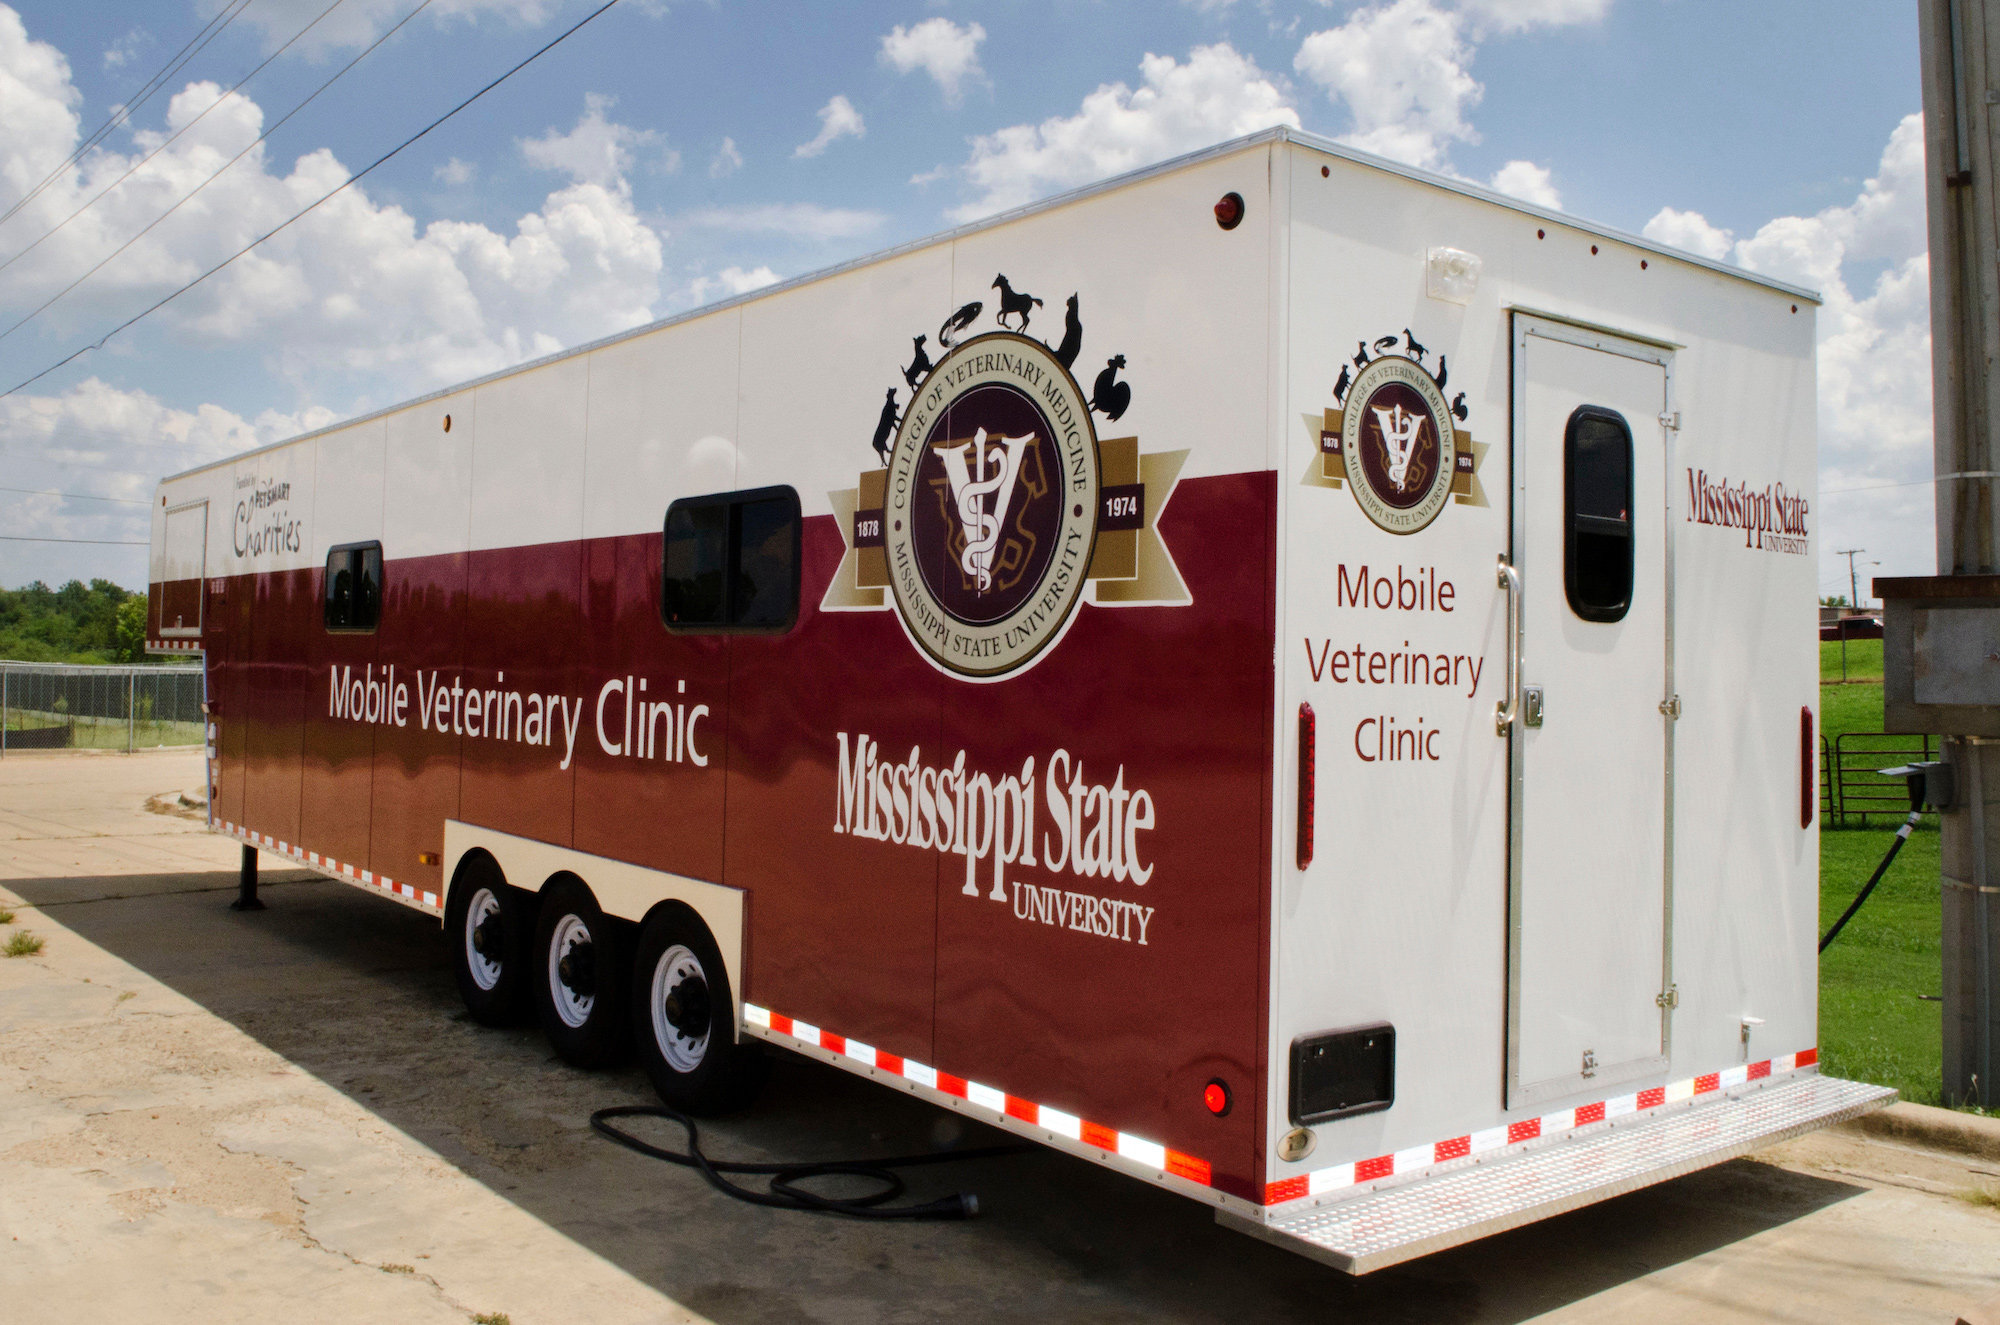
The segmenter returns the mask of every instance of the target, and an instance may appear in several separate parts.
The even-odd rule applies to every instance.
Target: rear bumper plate
[[[1545,1147],[1457,1168],[1414,1182],[1258,1220],[1225,1209],[1217,1211],[1218,1222],[1358,1275],[1655,1184],[1884,1106],[1897,1098],[1894,1090],[1811,1073],[1749,1088],[1668,1113],[1570,1135]]]

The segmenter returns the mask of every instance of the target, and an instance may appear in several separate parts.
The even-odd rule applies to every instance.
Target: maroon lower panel
[[[1032,761],[1034,866],[1008,865],[996,893],[992,856],[968,879],[961,856],[946,857],[938,884],[937,1062],[948,1070],[1136,1134],[1212,1163],[1217,1187],[1248,1197],[1261,1188],[1256,1148],[1262,1119],[1260,1018],[1265,994],[1263,919],[1268,877],[1266,783],[1274,662],[1270,564],[1275,482],[1268,473],[1184,480],[1160,525],[1194,601],[1186,607],[1082,608],[1062,644],[1021,678],[989,686],[954,686],[946,704],[941,758],[949,764],[959,750],[995,784]],[[1079,844],[1093,860],[1106,854],[1101,822],[1132,815],[1144,792],[1153,826],[1120,832],[1113,859],[1130,843],[1146,879],[1079,874],[1072,861]],[[1218,1077],[1235,1097],[1228,1117],[1214,1117],[1202,1102],[1205,1084]],[[1060,822],[1079,819],[1065,851]]]
[[[249,729],[246,662],[249,644],[249,611],[254,591],[254,580],[246,579],[220,579],[212,582],[203,637],[211,725],[214,729],[217,760],[211,815],[215,820],[242,825]]]
[[[369,860],[374,754],[379,724],[352,720],[350,712],[357,707],[365,714],[393,699],[388,668],[378,666],[378,634],[330,634],[322,629],[305,631],[306,679],[304,703],[299,841],[309,850],[345,863],[362,864]],[[323,602],[324,571],[312,571],[312,599]]]
[[[724,789],[728,764],[730,637],[670,634],[657,612],[662,536],[649,534],[589,542],[580,651],[585,662],[568,687],[577,694],[575,847],[584,851],[711,882],[723,881]]]
[[[900,1055],[932,1062],[937,854],[831,831],[840,817],[836,759],[843,734],[851,752],[864,736],[880,743],[883,759],[903,763],[914,749],[935,764],[944,696],[955,687],[920,658],[889,612],[820,612],[817,608],[845,546],[830,516],[807,520],[799,623],[787,636],[737,636],[733,653],[731,750],[725,882],[751,891],[748,997]]]
[[[419,854],[442,855],[445,820],[460,817],[460,740],[447,723],[441,731],[422,706],[440,684],[448,691],[459,671],[464,653],[468,556],[452,554],[394,561],[385,569],[382,616],[377,636],[377,665],[394,667],[392,705],[401,698],[389,722],[376,725],[370,850],[365,865],[377,874],[437,892],[443,887],[441,864],[425,864]],[[326,697],[322,686],[308,692],[323,705]]]
[[[308,630],[321,631],[311,570],[298,570],[256,576],[250,586],[248,662],[244,665],[247,730],[243,821],[282,842],[299,842],[302,736],[309,642]]]

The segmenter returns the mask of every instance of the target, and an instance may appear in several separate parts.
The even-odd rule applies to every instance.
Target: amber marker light
[[[1217,223],[1224,231],[1232,230],[1239,225],[1245,215],[1245,204],[1241,195],[1235,192],[1230,192],[1222,197],[1214,206],[1214,212]]]
[[[1203,1089],[1203,1103],[1212,1115],[1219,1117],[1225,1116],[1229,1113],[1232,1103],[1230,1091],[1225,1082],[1218,1078],[1210,1081]]]

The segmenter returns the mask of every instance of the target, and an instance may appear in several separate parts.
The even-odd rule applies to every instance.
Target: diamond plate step
[[[1357,1275],[1480,1238],[1685,1174],[1892,1103],[1895,1090],[1813,1074],[1781,1080],[1643,1119],[1569,1136],[1548,1146],[1450,1170],[1436,1176],[1261,1221],[1226,1210],[1217,1211],[1218,1222]]]

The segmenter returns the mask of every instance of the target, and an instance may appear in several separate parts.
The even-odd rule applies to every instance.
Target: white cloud
[[[978,59],[978,46],[986,38],[985,28],[975,21],[962,28],[943,17],[934,17],[909,27],[898,25],[881,39],[880,58],[904,75],[920,68],[933,78],[951,102],[959,101],[965,82],[986,80]]]
[[[269,367],[300,391],[403,395],[489,372],[541,352],[645,323],[659,297],[662,236],[638,217],[622,168],[647,134],[608,121],[597,103],[570,133],[553,133],[522,145],[530,159],[573,176],[504,234],[475,222],[440,220],[422,228],[400,207],[375,203],[364,185],[349,189],[142,324],[189,347],[254,344]],[[212,104],[214,109],[138,173],[0,275],[0,318],[10,324],[109,254],[255,140],[265,121],[260,106],[241,94],[215,106],[221,89],[202,81],[185,86],[166,105],[166,126],[135,132],[131,155],[101,149],[71,167],[8,223],[10,249],[45,231]],[[161,297],[276,226],[349,177],[346,167],[324,148],[276,168],[259,145],[168,219],[5,345],[9,358],[29,372],[59,355],[53,336],[101,330]],[[0,207],[10,204],[57,166],[78,140],[77,94],[60,53],[27,38],[17,14],[0,4]]]
[[[1282,90],[1252,60],[1225,43],[1193,49],[1185,63],[1149,53],[1141,61],[1142,86],[1135,90],[1122,82],[1102,85],[1085,97],[1077,114],[1009,127],[975,139],[964,174],[981,195],[950,214],[963,221],[997,212],[1058,190],[1103,178],[1277,124],[1300,125]]]
[[[864,235],[878,228],[886,218],[878,212],[823,207],[815,204],[800,203],[700,209],[687,215],[684,220],[691,226],[745,233],[774,233],[794,238],[820,240],[852,238]]]
[[[1824,302],[1818,313],[1820,502],[1813,530],[1821,551],[1821,592],[1847,592],[1846,559],[1831,556],[1837,547],[1860,547],[1882,563],[1879,574],[1929,574],[1934,569],[1933,494],[1927,480],[1932,470],[1930,334],[1921,115],[1905,116],[1891,135],[1876,172],[1851,204],[1827,208],[1810,217],[1778,217],[1731,247],[1729,231],[1712,226],[1701,214],[1664,209],[1646,228],[1646,235],[1820,291]],[[1864,294],[1849,289],[1846,264],[1858,261],[1887,263]]]
[[[861,115],[844,95],[836,95],[817,113],[822,125],[815,139],[796,147],[794,154],[795,158],[808,158],[820,156],[836,139],[847,136],[860,137],[865,136],[865,124]]]
[[[312,59],[322,59],[336,51],[368,44],[411,11],[410,0],[346,0],[292,48]],[[431,0],[428,11],[432,23],[441,29],[494,17],[509,27],[528,28],[543,25],[561,9],[563,0]],[[245,8],[241,17],[261,34],[267,48],[274,48],[295,35],[328,7],[323,0],[262,0]]]
[[[1711,225],[1701,213],[1664,207],[1643,227],[1642,234],[1646,237],[1712,260],[1727,260],[1734,247],[1733,231]]]
[[[699,276],[690,282],[689,291],[692,302],[697,305],[704,304],[718,298],[739,295],[776,283],[780,278],[769,266],[760,266],[749,271],[737,266],[730,266],[713,276]]]
[[[1432,0],[1390,0],[1353,11],[1342,26],[1313,33],[1303,40],[1293,62],[1296,72],[1325,88],[1331,101],[1347,105],[1354,127],[1342,140],[1361,149],[1424,168],[1450,172],[1449,152],[1453,143],[1480,141],[1466,115],[1482,98],[1484,87],[1468,72],[1480,41],[1489,35],[1596,21],[1607,11],[1611,0],[1464,0],[1454,9]]]
[[[1297,72],[1326,88],[1330,99],[1348,105],[1355,127],[1343,140],[1361,149],[1429,169],[1448,169],[1447,154],[1452,141],[1478,141],[1464,113],[1482,97],[1483,87],[1466,71],[1473,55],[1456,14],[1436,8],[1429,0],[1396,0],[1393,4],[1359,9],[1340,27],[1310,34],[1301,44],[1293,63]]]
[[[917,173],[911,176],[908,183],[913,186],[920,188],[927,188],[931,184],[937,182],[950,176],[953,172],[952,168],[947,165],[941,164],[929,171]]]
[[[1612,0],[1460,0],[1458,7],[1478,36],[1489,32],[1516,33],[1538,26],[1559,26],[1597,22],[1608,12]]]
[[[1528,160],[1511,160],[1491,177],[1490,186],[1495,190],[1537,205],[1553,209],[1561,209],[1560,193],[1552,182],[1551,171]]]
[[[721,178],[732,174],[743,166],[744,160],[732,137],[725,137],[710,165],[708,172],[711,178]]]
[[[242,452],[335,421],[333,412],[317,407],[290,414],[267,411],[252,420],[210,403],[188,410],[172,408],[145,391],[119,389],[93,377],[60,394],[0,397],[0,466],[8,475],[7,486],[44,489],[36,494],[0,493],[0,521],[10,533],[39,538],[110,540],[144,543],[150,535],[150,503],[157,476]],[[129,588],[145,586],[145,546],[102,546],[8,542],[0,582],[13,587],[39,578],[56,584],[73,577],[111,579]],[[121,499],[103,502],[58,496],[57,492]]]
[[[569,134],[558,134],[553,128],[541,138],[518,141],[524,158],[533,166],[568,174],[578,182],[608,186],[630,173],[634,163],[634,148],[662,147],[665,138],[655,130],[639,130],[607,120],[604,113],[614,105],[617,98],[596,94],[586,95],[586,111]],[[662,148],[655,168],[669,174],[679,167],[679,153]]]
[[[151,43],[150,35],[142,28],[135,26],[110,47],[102,52],[102,69],[108,72],[123,68],[138,56],[142,49]]]
[[[450,187],[462,187],[472,183],[476,178],[479,169],[476,163],[464,161],[454,156],[433,170],[433,179]]]

